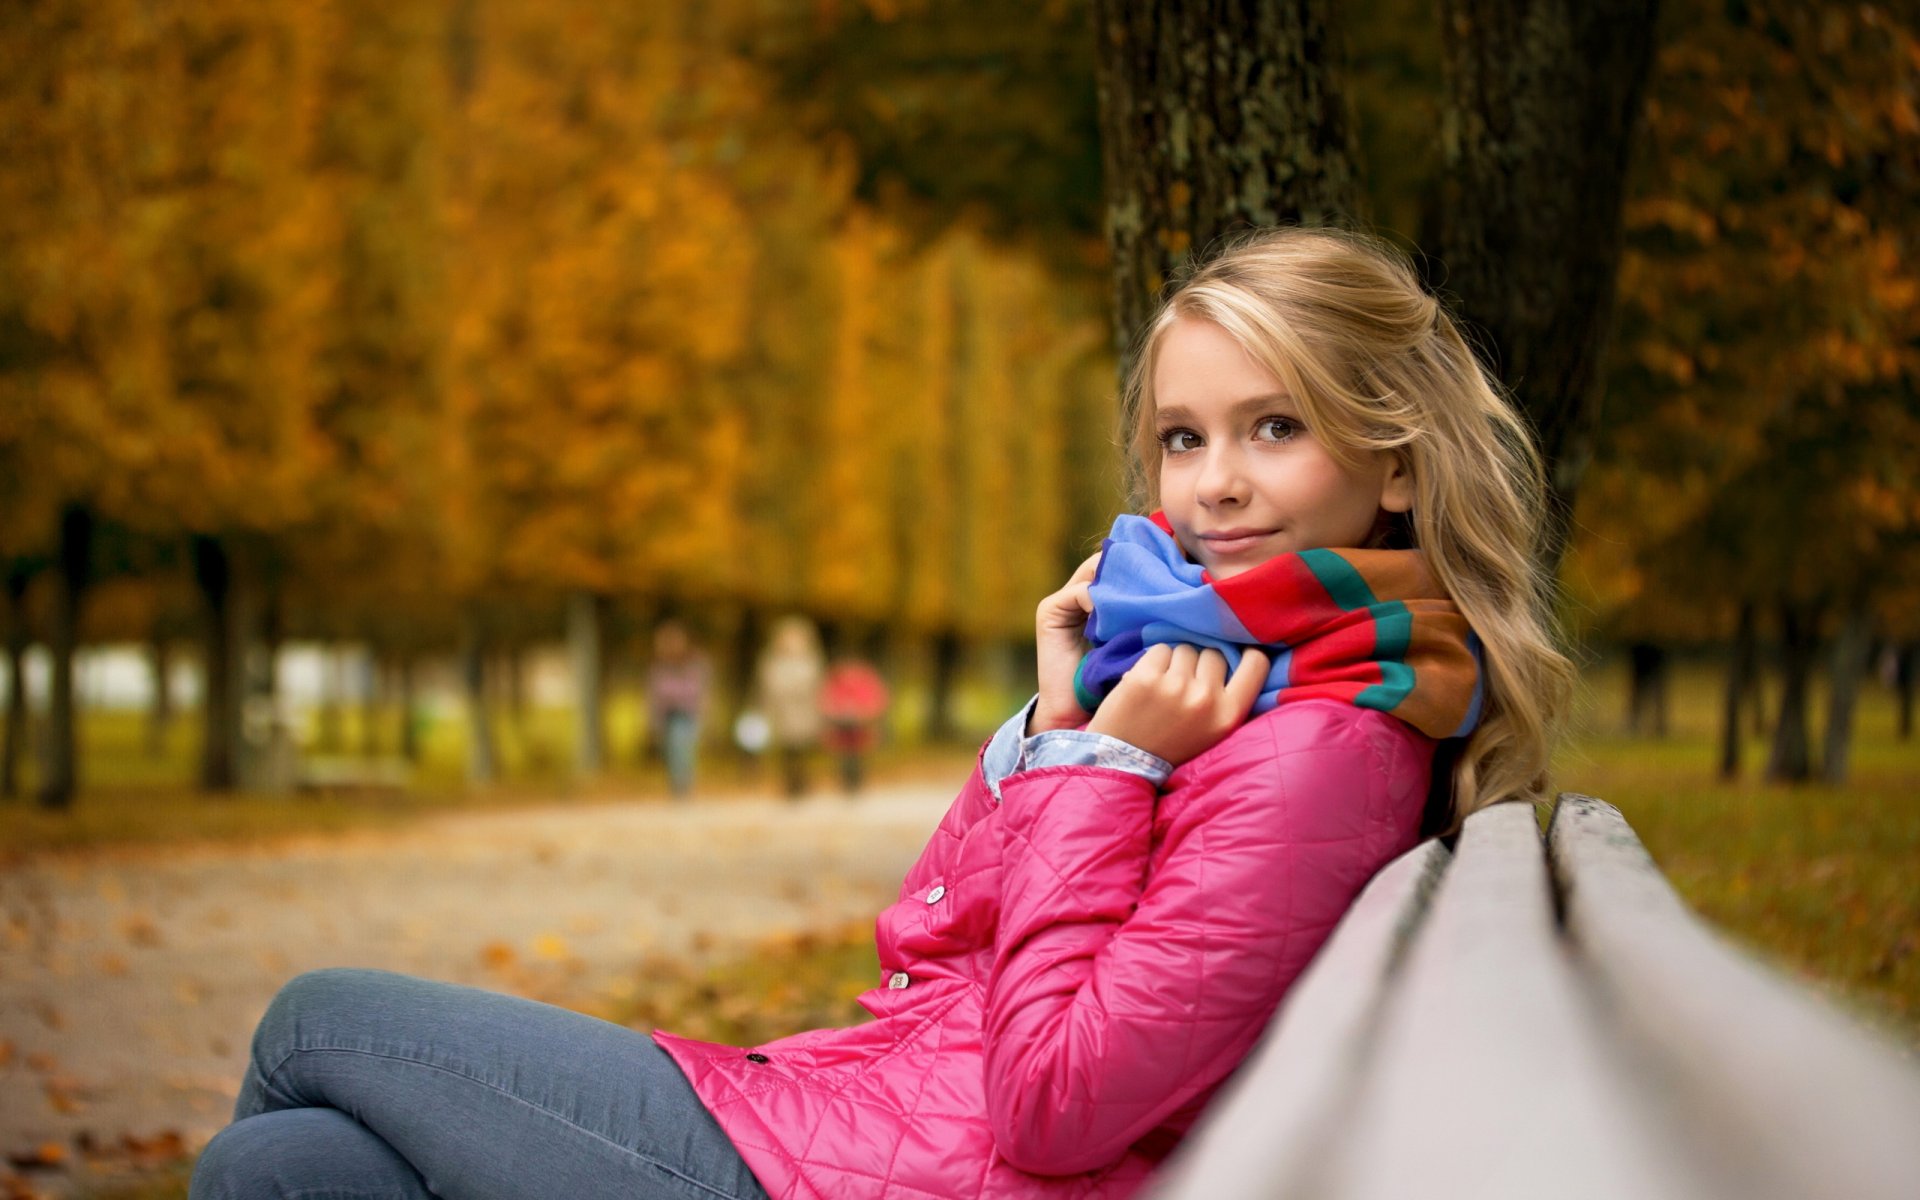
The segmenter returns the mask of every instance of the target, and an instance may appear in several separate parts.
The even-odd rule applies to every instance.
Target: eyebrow
[[[1290,412],[1297,412],[1297,405],[1289,393],[1280,392],[1250,397],[1234,402],[1229,408],[1229,417],[1239,419],[1253,413],[1282,406]],[[1188,407],[1178,405],[1156,406],[1155,422],[1173,420],[1193,420],[1193,413]]]

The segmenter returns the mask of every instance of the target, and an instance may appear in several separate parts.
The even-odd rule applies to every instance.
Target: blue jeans
[[[692,790],[699,743],[699,730],[697,717],[691,712],[669,711],[664,714],[662,735],[663,753],[668,769],[672,793],[677,797],[687,796]]]
[[[282,989],[259,1024],[233,1122],[210,1142],[193,1171],[191,1200],[426,1200],[685,1197],[691,1200],[765,1200],[765,1193],[671,1059],[647,1035],[563,1009],[484,991],[368,970],[326,970],[298,976]]]

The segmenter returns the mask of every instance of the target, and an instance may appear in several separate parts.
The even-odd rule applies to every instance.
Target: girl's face
[[[1364,546],[1382,512],[1405,512],[1411,505],[1411,479],[1397,455],[1367,451],[1352,468],[1340,464],[1305,425],[1299,409],[1279,380],[1255,362],[1225,330],[1210,321],[1183,315],[1162,336],[1153,377],[1156,433],[1162,445],[1159,485],[1161,505],[1183,549],[1216,579],[1229,578],[1284,553],[1316,548]]]

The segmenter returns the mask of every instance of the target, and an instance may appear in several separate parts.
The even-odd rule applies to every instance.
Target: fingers
[[[1068,582],[1078,583],[1091,581],[1096,573],[1104,551],[1093,554],[1075,569]]]
[[[1243,652],[1241,660],[1225,687],[1225,699],[1237,722],[1247,716],[1263,689],[1269,673],[1270,661],[1266,653],[1256,648],[1248,648]]]
[[[1200,655],[1196,670],[1196,678],[1211,692],[1219,692],[1226,682],[1228,671],[1226,658],[1219,650],[1209,648]]]
[[[1182,680],[1194,678],[1196,672],[1196,665],[1199,659],[1199,648],[1185,643],[1174,645],[1166,672]]]
[[[1155,676],[1165,674],[1173,657],[1175,647],[1165,644],[1157,644],[1148,648],[1126,674],[1132,674],[1137,671],[1143,676]]]

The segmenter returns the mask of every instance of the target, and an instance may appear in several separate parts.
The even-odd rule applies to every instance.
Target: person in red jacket
[[[871,664],[853,656],[844,656],[837,659],[829,671],[820,695],[821,713],[827,724],[826,744],[839,760],[842,785],[848,795],[855,795],[863,785],[865,760],[879,742],[880,723],[886,712],[890,699],[887,687],[879,672]]]
[[[313,972],[288,983],[261,1022],[232,1125],[211,1142],[193,1176],[195,1198],[375,1193],[400,1197],[1124,1197],[1137,1191],[1188,1132],[1368,878],[1393,857],[1487,803],[1538,797],[1573,672],[1548,635],[1546,578],[1536,559],[1545,482],[1524,426],[1405,259],[1374,239],[1290,228],[1248,236],[1187,277],[1148,328],[1129,384],[1141,504],[1035,613],[1040,689],[994,736],[876,928],[881,984],[861,998],[872,1020],[742,1048],[632,1032],[527,1001],[375,972]],[[1439,746],[1449,767],[1429,789]]]

